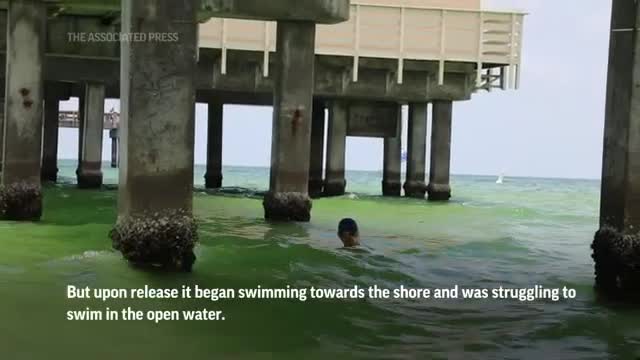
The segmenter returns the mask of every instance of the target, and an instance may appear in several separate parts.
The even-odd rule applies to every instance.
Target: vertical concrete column
[[[144,42],[121,42],[121,119],[120,126],[121,146],[119,180],[118,221],[110,235],[115,249],[121,251],[124,257],[134,264],[186,271],[190,271],[195,260],[193,251],[197,236],[197,227],[192,214],[194,162],[194,119],[195,97],[194,76],[196,64],[197,38],[197,12],[199,0],[122,0],[122,29],[123,33],[174,34],[178,41],[165,41],[150,39]]]
[[[101,188],[103,182],[102,165],[102,150],[103,140],[104,118],[105,86],[100,83],[87,83],[86,85],[84,114],[85,120],[82,139],[83,140],[81,154],[79,170],[77,174],[78,187],[85,189]]]
[[[312,203],[308,193],[313,88],[314,83],[315,41],[316,24],[309,22],[279,21],[277,31],[276,73],[275,78],[274,105],[270,183],[270,189],[263,202],[266,219],[280,221],[309,221]]]
[[[345,167],[347,124],[348,109],[346,101],[335,100],[330,103],[328,134],[327,157],[327,163],[325,187],[325,196],[340,196],[345,194],[346,185],[345,172]]]
[[[451,142],[452,120],[452,101],[436,100],[433,104],[432,133],[431,142],[430,179],[427,191],[429,200],[434,201],[445,201],[449,200],[451,196],[450,179],[450,164]]]
[[[428,103],[414,103],[409,105],[408,134],[408,152],[406,181],[404,187],[406,197],[424,199],[427,188],[425,180],[426,146]]]
[[[309,182],[309,193],[312,198],[317,198],[322,195],[324,184],[323,176],[324,170],[325,129],[325,106],[322,100],[314,100],[313,105],[310,159]]]
[[[402,187],[401,176],[402,148],[402,115],[401,106],[398,106],[397,116],[395,120],[397,125],[397,133],[396,137],[384,139],[384,152],[383,175],[382,188],[383,192],[383,196],[396,197],[401,196]]]
[[[208,132],[207,155],[207,167],[205,177],[205,187],[208,189],[214,189],[221,188],[223,179],[222,168],[223,134],[223,103],[213,100],[208,102]]]
[[[56,182],[58,170],[57,165],[58,146],[59,126],[59,99],[55,94],[49,95],[45,94],[44,115],[44,125],[42,159],[41,177],[42,181]]]
[[[0,175],[3,171],[4,155],[4,134],[5,120],[4,122],[5,114],[5,98],[0,98]]]
[[[85,118],[85,104],[86,88],[84,84],[79,86],[80,90],[78,97],[78,110],[77,114],[78,118],[78,150],[77,161],[76,177],[78,177],[80,173],[82,155],[84,140],[84,129],[86,121]]]
[[[118,128],[114,128],[110,130],[109,134],[111,141],[111,160],[110,164],[111,168],[118,168],[119,164],[119,132]]]
[[[637,29],[640,25],[640,7],[635,1],[614,0],[611,23],[609,64],[605,126],[600,218],[600,229],[596,234],[592,246],[595,264],[596,288],[602,293],[618,298],[636,301],[640,298],[640,238],[639,234],[640,226],[640,44],[636,32],[625,29]]]
[[[4,138],[4,160],[2,176],[2,189],[0,193],[0,216],[12,220],[39,220],[42,213],[41,166],[43,103],[43,71],[44,43],[46,35],[46,11],[45,4],[38,0],[14,0],[9,2],[7,36],[6,97],[6,112]]]

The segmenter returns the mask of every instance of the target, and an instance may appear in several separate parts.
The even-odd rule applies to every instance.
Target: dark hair
[[[338,235],[340,236],[346,233],[347,233],[351,235],[357,235],[358,233],[358,226],[355,220],[354,220],[350,218],[346,218],[341,220],[338,226]]]

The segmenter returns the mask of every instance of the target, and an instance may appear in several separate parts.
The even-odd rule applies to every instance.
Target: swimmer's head
[[[342,220],[341,220],[338,226],[338,236],[343,243],[344,247],[355,247],[360,245],[358,226],[354,219],[347,218]]]

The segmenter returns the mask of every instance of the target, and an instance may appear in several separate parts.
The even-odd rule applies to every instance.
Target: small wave
[[[95,251],[89,250],[91,251],[86,251],[81,254],[72,255],[67,257],[63,258],[63,261],[78,261],[90,259],[94,259],[103,256],[111,255],[113,253],[110,251]]]
[[[44,266],[48,268],[54,268],[65,267],[70,265],[74,266],[85,261],[94,260],[114,255],[113,252],[104,250],[100,251],[89,250],[79,254],[75,254],[56,259],[52,259],[43,263]]]
[[[200,193],[211,195],[226,196],[234,196],[254,198],[262,198],[268,192],[254,188],[240,187],[235,187],[224,187],[217,189],[211,189],[197,188],[196,191]]]
[[[5,274],[15,275],[24,273],[25,269],[21,267],[20,267],[5,265],[0,264],[0,273]]]

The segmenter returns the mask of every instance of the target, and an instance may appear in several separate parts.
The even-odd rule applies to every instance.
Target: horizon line
[[[512,175],[504,174],[504,178],[516,178],[539,179],[549,179],[572,180],[601,181],[601,177],[594,178],[582,177],[570,177],[554,176],[532,175]],[[494,177],[500,176],[500,174],[482,174],[460,173],[451,173],[451,176],[471,176]],[[239,165],[223,164],[223,167],[232,167],[255,168],[269,169],[269,166],[261,165]],[[382,172],[382,169],[345,169],[346,172]],[[200,163],[194,163],[195,166],[202,166],[206,167],[206,164]],[[76,159],[69,159],[61,158],[58,160],[79,161]],[[102,163],[109,163],[111,160],[103,160]],[[407,173],[404,170],[402,174]],[[424,173],[428,175],[428,172]]]

